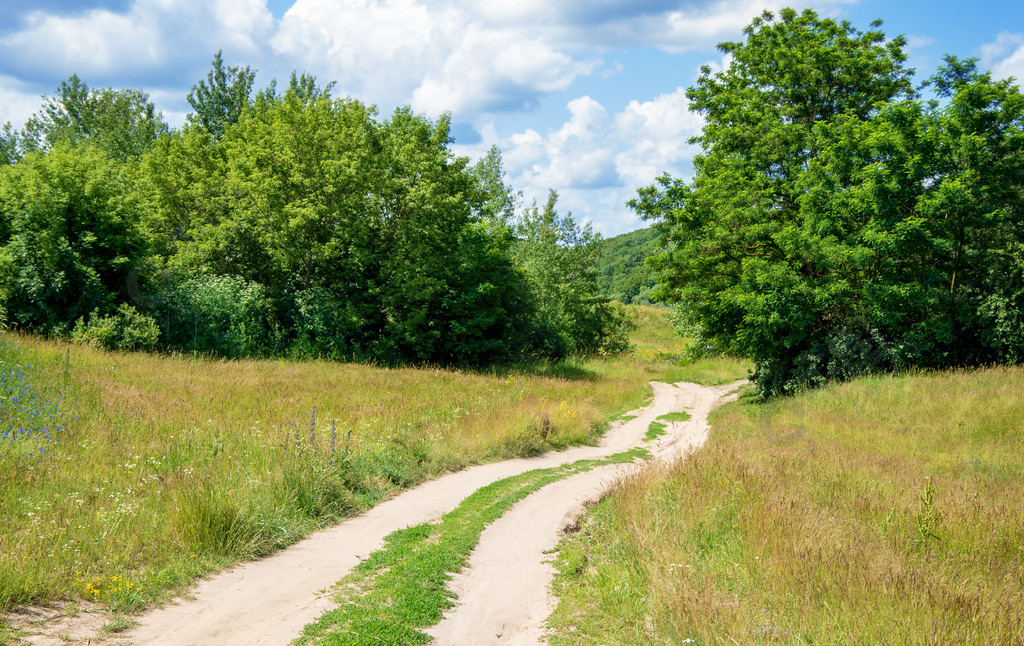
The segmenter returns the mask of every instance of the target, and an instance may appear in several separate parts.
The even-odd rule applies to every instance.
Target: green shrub
[[[159,341],[160,331],[156,321],[149,315],[138,311],[135,307],[127,304],[121,304],[113,315],[100,316],[95,310],[86,323],[85,318],[79,318],[72,333],[73,340],[78,343],[95,344],[109,350],[153,350]]]
[[[314,287],[297,293],[295,299],[295,311],[293,321],[295,336],[291,351],[298,356],[309,356],[336,359],[341,359],[350,353],[349,344],[346,338],[345,329],[344,314],[336,297],[327,289],[320,287]]]
[[[278,350],[279,339],[273,306],[263,285],[235,276],[214,276],[194,277],[171,287],[166,296],[167,303],[163,322],[169,345],[187,351],[231,357],[258,356],[272,354]]]

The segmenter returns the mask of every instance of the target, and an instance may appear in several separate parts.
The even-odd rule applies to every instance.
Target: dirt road
[[[199,583],[187,598],[142,615],[135,630],[103,640],[94,633],[85,636],[73,618],[62,620],[59,634],[44,627],[26,640],[34,644],[121,644],[175,646],[286,644],[300,633],[302,628],[334,605],[325,591],[383,543],[383,539],[395,530],[436,519],[456,506],[473,491],[497,480],[531,470],[619,453],[642,443],[650,422],[668,412],[686,410],[693,416],[689,421],[669,424],[668,433],[651,444],[652,454],[665,460],[702,443],[707,433],[706,415],[733,386],[707,388],[690,384],[672,385],[653,383],[654,400],[632,420],[614,425],[596,447],[576,447],[566,451],[478,466],[425,483],[332,528],[320,532],[265,560],[242,564]],[[594,499],[629,466],[610,465],[550,485],[526,498],[484,532],[467,569],[453,581],[460,603],[433,632],[437,644],[537,643],[551,606],[547,588],[552,573],[544,552],[555,546],[561,529],[575,518],[588,500]],[[81,623],[97,620],[82,612]]]
[[[457,606],[448,613],[439,625],[427,632],[435,637],[436,646],[507,644],[534,645],[542,641],[545,621],[555,606],[549,588],[553,572],[550,551],[555,548],[563,530],[573,525],[587,503],[598,500],[601,494],[631,469],[642,469],[644,465],[608,465],[549,485],[526,498],[486,529],[470,558],[469,567],[454,577],[450,589],[458,595]],[[667,434],[654,441],[650,447],[653,457],[667,461],[676,459],[704,443],[708,433],[707,415],[735,385],[709,389],[695,384],[678,384],[673,394],[662,390],[662,397],[672,396],[675,401],[670,410],[685,410],[692,415],[689,421],[671,424]]]

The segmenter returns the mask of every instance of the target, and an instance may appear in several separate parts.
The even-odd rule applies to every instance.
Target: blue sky
[[[75,72],[92,87],[140,88],[147,91],[172,126],[181,126],[189,108],[185,98],[191,85],[206,76],[213,53],[221,49],[227,64],[258,68],[257,85],[263,87],[273,78],[284,81],[293,70],[312,72],[323,83],[335,81],[336,93],[377,105],[384,116],[403,104],[433,118],[448,110],[453,115],[456,153],[476,158],[494,144],[502,149],[510,183],[523,193],[525,203],[544,200],[549,187],[560,191],[560,208],[588,221],[602,234],[613,235],[644,226],[623,203],[662,172],[687,177],[695,150],[685,142],[702,127],[700,117],[688,111],[683,93],[695,80],[701,64],[726,64],[714,44],[742,38],[741,29],[764,9],[812,7],[822,15],[845,19],[862,30],[879,17],[887,34],[908,36],[910,63],[922,80],[932,73],[945,53],[977,58],[998,77],[1024,78],[1024,2],[833,0],[812,2],[653,0],[8,0],[0,4],[0,121],[18,126],[40,106],[40,95],[52,93],[59,83]]]

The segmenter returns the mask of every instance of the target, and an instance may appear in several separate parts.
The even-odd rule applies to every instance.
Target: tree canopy
[[[123,349],[162,348],[225,356],[297,356],[403,364],[471,365],[618,350],[624,341],[621,317],[597,293],[592,267],[599,238],[549,207],[519,212],[519,196],[507,185],[496,147],[475,165],[451,152],[450,116],[433,121],[402,107],[383,120],[374,108],[349,98],[336,98],[310,74],[293,74],[283,92],[274,84],[252,95],[253,71],[225,65],[218,52],[207,77],[194,85],[188,99],[194,109],[183,129],[171,132],[144,93],[134,90],[93,90],[73,75],[21,132],[5,127],[0,142],[0,318],[15,327]]]
[[[701,346],[751,357],[756,363],[754,379],[765,396],[872,371],[965,365],[1020,359],[1024,328],[1020,324],[1021,298],[1024,107],[1018,87],[977,71],[973,62],[949,58],[928,84],[938,95],[927,101],[911,85],[901,38],[886,39],[875,22],[867,33],[813,13],[786,9],[777,18],[767,11],[745,30],[746,41],[719,46],[734,58],[720,73],[706,67],[688,94],[692,107],[705,117],[692,183],[665,176],[641,190],[631,204],[644,217],[657,220],[667,249],[653,261],[662,282],[656,296],[673,303],[701,336]]]
[[[187,99],[194,111],[188,115],[189,123],[205,128],[215,138],[220,138],[228,127],[238,121],[242,113],[249,105],[251,92],[256,73],[248,67],[225,67],[219,50],[212,61],[212,68],[205,81],[201,80],[193,85]]]
[[[168,126],[145,92],[133,89],[119,90],[108,88],[97,90],[91,89],[74,74],[58,87],[56,97],[45,97],[42,109],[27,121],[21,140],[22,148],[28,151],[51,148],[61,142],[74,145],[87,142],[102,149],[112,158],[121,162],[138,157],[151,148],[160,135],[168,132]]]

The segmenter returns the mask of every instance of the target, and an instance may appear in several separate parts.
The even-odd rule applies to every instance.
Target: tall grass
[[[687,381],[711,386],[726,384],[748,377],[754,366],[749,360],[726,356],[711,356],[695,361],[682,359],[689,343],[688,339],[678,337],[667,319],[669,312],[666,308],[644,305],[629,306],[635,328],[632,332],[633,355],[639,359],[650,361],[667,361],[673,364],[670,370],[663,375],[663,379],[670,382]]]
[[[1024,368],[995,368],[986,370],[869,378],[766,404],[744,401],[718,411],[708,445],[681,465],[637,476],[617,489],[593,514],[581,534],[562,546],[560,582],[564,595],[553,622],[559,633],[552,644],[613,643],[959,643],[1024,644],[1024,417]]]
[[[650,394],[647,383],[672,367],[667,360],[630,355],[540,365],[483,373],[424,368],[390,369],[324,362],[222,361],[179,356],[115,353],[6,333],[0,337],[0,537],[0,608],[59,599],[85,598],[105,602],[118,611],[133,611],[189,583],[197,576],[242,559],[260,557],[427,478],[477,462],[523,455],[593,440],[608,419],[639,404]]]

